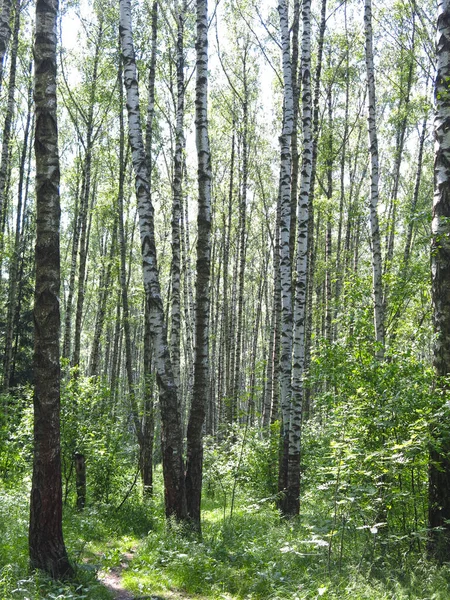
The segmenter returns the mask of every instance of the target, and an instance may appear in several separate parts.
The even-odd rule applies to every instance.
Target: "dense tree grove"
[[[0,12],[0,405],[0,498],[31,497],[29,536],[30,564],[54,577],[74,577],[72,533],[66,553],[62,530],[62,509],[76,521],[84,511],[108,509],[114,516],[130,504],[154,518],[163,502],[168,536],[184,557],[183,543],[201,544],[207,502],[217,502],[223,517],[223,538],[242,507],[264,511],[286,531],[304,527],[282,547],[287,563],[305,557],[294,542],[303,535],[321,555],[327,577],[347,562],[374,575],[386,556],[404,567],[410,556],[444,566],[450,555],[450,460],[448,378],[450,371],[449,154],[450,4],[412,1],[328,0],[130,2],[36,0],[2,0]],[[260,587],[235,597],[298,598],[317,597]],[[5,571],[7,549],[0,544],[0,567]],[[4,598],[16,598],[3,575]]]

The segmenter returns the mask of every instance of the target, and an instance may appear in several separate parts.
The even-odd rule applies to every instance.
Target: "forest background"
[[[128,55],[120,6],[101,0],[92,3],[64,2],[59,9],[57,69],[61,210],[61,453],[65,535],[70,559],[78,565],[74,582],[58,583],[27,570],[27,532],[33,449],[33,317],[35,218],[33,68],[34,6],[27,1],[2,2],[2,46],[0,194],[0,333],[3,354],[0,429],[1,594],[6,598],[107,598],[85,562],[100,570],[118,566],[131,547],[134,558],[123,580],[135,594],[162,593],[172,588],[219,598],[449,598],[448,550],[433,543],[446,528],[445,518],[430,531],[429,467],[438,474],[448,408],[444,390],[434,382],[430,256],[433,185],[433,96],[436,65],[436,17],[433,3],[382,1],[278,4],[225,1],[209,7],[208,136],[212,156],[203,173],[210,186],[210,230],[206,235],[196,219],[203,209],[196,154],[199,147],[199,16],[193,3],[132,3],[134,57]],[[175,427],[168,426],[166,394],[143,279],[142,217],[131,128],[128,142],[130,76],[126,72],[134,60],[138,71],[146,162],[152,202],[162,314],[177,398]],[[187,451],[187,471],[204,434],[202,515],[171,494],[164,460],[171,436],[179,457]],[[196,408],[200,417],[197,439],[189,427]],[[203,250],[210,269],[200,290]],[[207,327],[199,329],[199,306]]]

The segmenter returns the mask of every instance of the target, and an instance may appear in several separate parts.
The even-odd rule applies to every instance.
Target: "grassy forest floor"
[[[202,540],[185,533],[175,524],[166,525],[161,502],[141,503],[137,494],[129,498],[119,510],[107,505],[86,508],[81,514],[66,506],[64,522],[66,544],[77,569],[76,581],[69,583],[51,582],[41,574],[29,574],[27,566],[28,489],[21,491],[0,490],[0,600],[80,600],[195,599],[200,600],[275,599],[411,599],[448,600],[450,596],[450,567],[444,566],[439,568],[425,560],[422,551],[386,533],[365,530],[357,537],[341,533],[332,547],[312,503],[305,500],[300,518],[291,522],[281,521],[271,499],[257,503],[238,496],[232,518],[221,496],[205,500]]]

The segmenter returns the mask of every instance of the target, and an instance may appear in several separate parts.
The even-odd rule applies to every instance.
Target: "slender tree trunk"
[[[0,288],[1,286],[1,276],[3,257],[5,225],[6,220],[8,195],[7,193],[11,167],[10,160],[11,135],[16,102],[15,103],[16,80],[17,63],[19,42],[20,18],[20,0],[16,0],[15,5],[13,39],[11,51],[11,61],[8,90],[7,104],[3,132],[0,163]]]
[[[292,167],[291,186],[291,216],[290,239],[291,266],[294,267],[295,261],[295,247],[297,219],[297,207],[298,183],[300,156],[298,149],[298,128],[299,110],[300,88],[298,77],[299,36],[300,12],[300,0],[294,0],[293,12],[292,35],[292,56],[291,61],[292,83],[294,110],[293,127],[291,141]]]
[[[239,403],[242,386],[242,366],[241,361],[243,338],[243,328],[244,294],[246,256],[247,212],[248,163],[248,95],[246,58],[247,60],[247,46],[244,50],[242,81],[243,79],[242,116],[242,180],[240,197],[239,218],[238,287],[238,298],[235,348],[236,348],[234,381],[233,392],[233,397],[234,417],[238,412],[237,408]]]
[[[77,267],[78,248],[79,244],[80,230],[79,221],[80,203],[79,180],[77,183],[77,191],[75,201],[75,206],[73,220],[72,249],[71,252],[71,262],[68,287],[68,292],[65,309],[64,330],[64,337],[63,342],[62,357],[69,360],[71,355],[72,323],[73,301],[75,293],[75,283]]]
[[[18,274],[23,234],[22,225],[22,212],[24,201],[24,185],[26,178],[26,161],[28,153],[29,139],[31,121],[32,95],[31,78],[28,93],[28,110],[24,133],[23,143],[20,162],[17,202],[16,226],[15,230],[14,249],[10,267],[6,329],[5,350],[3,368],[3,388],[5,392],[9,390],[12,369],[13,349],[13,344],[15,332],[16,311],[18,302]],[[30,66],[30,76],[31,74],[31,64]]]
[[[448,82],[450,78],[450,5],[449,0],[439,0],[438,5],[437,32],[437,75],[435,81],[435,94],[436,110],[434,124],[435,146],[435,189],[433,203],[432,236],[432,281],[433,321],[436,336],[433,361],[436,375],[436,386],[444,400],[448,389],[448,384],[444,379],[450,374],[450,296],[448,292],[450,281],[450,100],[448,92]],[[428,520],[430,530],[428,544],[428,553],[441,562],[450,560],[450,439],[447,421],[441,419],[432,423],[432,438],[430,451]]]
[[[321,16],[319,32],[317,56],[317,61],[314,84],[313,110],[312,125],[312,155],[311,178],[309,197],[309,213],[308,234],[308,265],[307,288],[306,294],[307,300],[305,335],[305,372],[308,372],[310,363],[311,349],[312,328],[314,279],[315,274],[316,254],[314,243],[314,205],[315,183],[317,164],[318,145],[319,133],[319,112],[320,88],[322,68],[323,50],[327,18],[327,0],[322,0],[321,5]],[[311,411],[311,388],[308,386],[305,390],[304,407],[303,411],[305,419],[309,418]]]
[[[333,187],[333,118],[331,84],[328,89],[327,97],[328,119],[328,132],[327,155],[326,165],[327,183],[327,189],[326,194],[327,198],[326,217],[326,236],[325,253],[326,263],[325,300],[325,338],[330,344],[332,340],[332,272],[333,268],[332,261],[332,225],[331,220]]]
[[[4,59],[7,49],[11,33],[10,24],[10,17],[12,2],[12,0],[3,0],[0,15],[0,92],[2,88],[3,76]]]
[[[410,208],[404,249],[402,269],[405,275],[409,265],[414,226],[414,217],[417,207],[419,196],[422,173],[422,169],[424,145],[427,133],[427,129],[428,115],[426,114],[423,120],[419,143],[419,148],[415,181],[414,190]]]
[[[145,308],[144,339],[144,390],[142,424],[141,468],[141,476],[143,487],[143,494],[145,499],[152,497],[153,493],[153,458],[155,418],[154,417],[154,382],[152,352],[151,329],[148,310],[149,309]]]
[[[173,200],[172,209],[172,251],[171,274],[171,328],[170,339],[171,357],[175,382],[180,391],[180,351],[181,329],[181,294],[180,290],[181,282],[180,270],[181,266],[180,254],[181,250],[180,227],[183,187],[183,172],[185,145],[184,132],[184,98],[185,94],[184,71],[184,24],[186,12],[185,0],[183,0],[184,4],[177,16],[178,27],[177,34],[177,93],[174,170],[172,189]]]
[[[372,9],[371,0],[365,0],[364,22],[365,36],[365,48],[368,96],[368,127],[371,164],[370,211],[370,221],[372,256],[374,315],[375,339],[377,346],[375,354],[378,359],[382,359],[384,355],[385,338],[384,321],[384,308],[382,274],[382,261],[380,237],[378,214],[378,203],[379,193],[378,189],[379,175],[378,143],[377,136],[376,113],[375,77],[373,56],[372,15]]]
[[[160,287],[156,250],[154,224],[154,210],[150,195],[149,176],[144,147],[139,106],[138,80],[132,34],[131,15],[131,0],[120,0],[120,30],[124,68],[124,77],[127,96],[127,106],[130,144],[132,151],[132,160],[135,173],[135,183],[138,206],[143,266],[144,287],[149,315],[149,319],[159,391],[162,426],[162,445],[166,516],[173,516],[183,520],[186,515],[186,501],[183,458],[182,453],[182,437],[177,392],[167,345],[167,331]]]
[[[102,50],[103,30],[103,23],[100,19],[96,41],[88,112],[86,122],[86,149],[83,167],[83,179],[81,197],[80,224],[79,269],[77,303],[75,320],[74,349],[72,360],[72,366],[79,367],[81,351],[81,337],[83,310],[84,306],[88,249],[89,249],[88,218],[95,202],[96,188],[95,181],[92,185],[92,165],[94,146],[94,106],[97,92],[99,63]],[[89,212],[90,200],[92,205]]]
[[[56,40],[58,4],[55,0],[38,1],[36,5],[36,22],[34,52],[35,70],[34,96],[36,116],[35,139],[36,174],[36,273],[34,314],[35,332],[34,361],[34,438],[33,471],[30,505],[29,552],[32,567],[42,569],[55,578],[69,577],[73,571],[68,559],[63,539],[62,524],[62,491],[60,437],[60,381],[59,346],[60,324],[59,300],[60,286],[60,262],[59,239],[60,224],[59,167],[56,103]]]
[[[207,98],[208,82],[208,9],[207,0],[197,0],[196,81],[195,118],[198,168],[197,268],[195,322],[195,354],[193,395],[187,433],[186,493],[188,505],[188,514],[194,528],[200,532],[200,514],[203,456],[202,431],[209,392],[209,332],[211,229],[211,162],[208,129],[208,102]]]

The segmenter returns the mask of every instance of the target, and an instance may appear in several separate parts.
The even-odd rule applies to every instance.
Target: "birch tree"
[[[283,509],[286,514],[298,514],[299,510],[300,476],[300,444],[303,390],[303,379],[305,367],[305,324],[308,263],[307,251],[308,247],[308,231],[312,162],[312,132],[311,128],[312,114],[311,79],[311,0],[303,0],[302,11],[303,28],[302,37],[302,96],[303,154],[297,219],[298,223],[296,269],[296,281],[294,315],[294,329],[292,375],[292,400],[290,410],[289,443],[288,450],[288,475],[285,505]]]
[[[434,348],[434,366],[437,379],[436,385],[439,390],[448,390],[448,385],[444,379],[450,374],[450,181],[450,95],[449,91],[450,71],[450,4],[448,0],[439,0],[438,5],[437,32],[437,75],[435,81],[435,94],[436,110],[434,122],[435,148],[435,189],[433,201],[432,240],[432,291],[434,328],[436,336]],[[450,442],[447,423],[434,422],[433,427],[434,438],[430,452],[429,481],[429,499],[428,516],[430,531],[428,546],[429,553],[442,561],[448,561],[450,557],[450,464],[449,456]]]
[[[59,237],[60,227],[59,164],[56,101],[56,33],[58,4],[56,0],[38,0],[36,4],[36,18],[34,52],[35,72],[34,98],[36,119],[35,133],[36,183],[36,243],[35,258],[36,274],[34,316],[35,329],[34,364],[34,438],[33,471],[30,506],[29,549],[31,566],[45,571],[55,578],[62,578],[72,574],[72,568],[68,560],[63,538],[62,525],[62,496],[60,434],[60,356],[59,348],[60,326],[59,296],[60,292],[60,262]]]
[[[294,116],[294,102],[292,86],[292,76],[289,33],[288,11],[286,1],[280,0],[278,7],[280,25],[282,48],[283,82],[283,122],[280,140],[281,159],[280,166],[280,195],[281,205],[280,228],[280,273],[281,295],[281,322],[280,399],[282,418],[281,441],[283,445],[282,459],[280,463],[278,487],[280,491],[285,491],[287,487],[287,460],[289,441],[289,433],[291,390],[292,332],[292,279],[290,249],[291,193],[291,140]]]
[[[135,188],[138,205],[144,287],[150,328],[154,351],[154,358],[158,382],[162,424],[162,446],[166,515],[184,519],[186,515],[186,501],[181,427],[177,391],[172,369],[167,341],[167,330],[160,286],[155,239],[154,218],[154,210],[151,198],[148,167],[144,147],[140,114],[138,80],[132,32],[131,7],[131,0],[120,0],[120,31],[127,105],[129,138],[135,175]]]
[[[194,527],[200,531],[200,512],[203,458],[202,430],[209,393],[209,330],[211,239],[211,163],[208,126],[208,9],[207,0],[197,0],[196,77],[195,118],[198,171],[197,268],[195,313],[195,345],[194,384],[192,401],[187,432],[187,455],[186,492],[188,504],[188,515]]]

